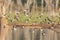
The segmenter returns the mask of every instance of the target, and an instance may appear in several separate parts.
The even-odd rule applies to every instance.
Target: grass
[[[44,13],[42,16],[41,13],[36,14],[38,13],[32,13],[32,15],[29,15],[27,16],[22,13],[18,15],[20,16],[16,19],[15,18],[15,14],[13,13],[7,13],[6,17],[8,20],[8,22],[16,22],[25,23],[26,22],[31,23],[35,23],[46,22],[46,23],[49,22],[54,22],[55,21],[60,22],[60,17],[56,16],[52,18],[53,17],[48,17],[50,16],[46,14],[48,13]]]

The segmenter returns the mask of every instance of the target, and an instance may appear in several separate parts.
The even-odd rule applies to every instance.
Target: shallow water
[[[41,32],[41,29],[37,29],[29,28],[24,28],[18,27],[14,29],[10,29],[9,32],[6,37],[6,40],[60,40],[60,33],[58,33],[52,30],[48,29],[43,29]]]

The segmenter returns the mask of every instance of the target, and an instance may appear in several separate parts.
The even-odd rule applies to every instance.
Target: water
[[[58,33],[50,29],[43,29],[43,31],[40,30],[42,29],[31,28],[27,28],[17,27],[16,30],[12,29],[14,30],[10,29],[8,35],[6,36],[6,40],[60,40],[60,34],[59,36],[60,33]]]

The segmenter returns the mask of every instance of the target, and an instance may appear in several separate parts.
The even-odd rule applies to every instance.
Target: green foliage
[[[8,20],[8,22],[12,22],[14,19],[14,15],[15,17],[14,13],[8,13],[7,12],[6,17]]]
[[[45,22],[45,23],[57,21],[58,22],[60,22],[60,17],[58,16],[52,17],[54,18],[50,17],[49,16],[47,13],[44,13],[42,16],[41,13],[32,13],[32,15],[29,15],[27,16],[22,13],[20,13],[18,18],[16,20],[15,15],[14,13],[7,13],[6,17],[8,20],[8,22],[16,22],[25,23],[27,21],[29,23],[36,23]]]

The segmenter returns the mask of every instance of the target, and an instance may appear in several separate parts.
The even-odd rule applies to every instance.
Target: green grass
[[[60,17],[57,16],[52,18],[53,17],[48,17],[50,16],[46,13],[45,12],[42,16],[41,13],[37,14],[38,13],[32,13],[32,15],[29,15],[27,16],[22,13],[18,15],[20,16],[16,19],[14,19],[15,15],[14,13],[7,13],[6,17],[8,20],[8,22],[16,22],[25,23],[27,21],[29,23],[34,23],[47,22],[51,22],[55,21],[60,22]],[[47,20],[47,18],[48,18],[48,19]]]

